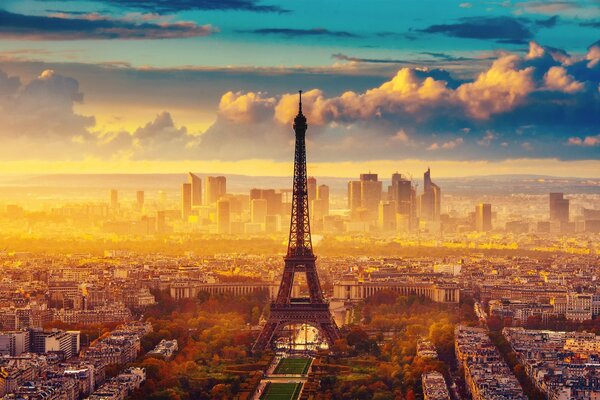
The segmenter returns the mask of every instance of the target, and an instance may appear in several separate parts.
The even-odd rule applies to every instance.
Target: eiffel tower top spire
[[[297,115],[294,120],[295,142],[294,176],[293,183],[293,193],[291,218],[289,239],[287,257],[314,257],[312,247],[309,219],[309,210],[307,184],[306,152],[305,141],[305,134],[308,127],[306,119],[302,112],[302,91],[299,91],[299,110]]]

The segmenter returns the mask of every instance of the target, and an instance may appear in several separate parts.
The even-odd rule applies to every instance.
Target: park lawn
[[[268,384],[265,393],[261,396],[261,400],[296,400],[299,396],[302,387],[302,383],[274,383],[272,382]]]
[[[313,359],[309,358],[282,358],[279,362],[274,371],[274,374],[289,374],[302,375],[307,373],[311,363]]]

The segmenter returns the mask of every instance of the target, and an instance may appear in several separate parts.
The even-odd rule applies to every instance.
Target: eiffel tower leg
[[[270,319],[263,328],[252,349],[252,352],[257,352],[264,351],[272,342],[273,337],[278,329],[278,323]]]

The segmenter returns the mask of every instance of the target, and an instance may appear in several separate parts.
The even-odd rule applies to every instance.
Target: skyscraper
[[[565,199],[563,193],[549,193],[549,214],[551,222],[569,222],[569,199]]]
[[[192,185],[189,183],[184,183],[182,186],[182,218],[186,221],[191,214],[192,206]]]
[[[217,201],[217,230],[219,234],[229,234],[230,230],[230,201],[227,199],[221,199]]]
[[[308,177],[307,180],[307,186],[308,200],[309,204],[310,204],[312,200],[316,199],[317,186],[317,182],[316,178],[312,177]]]
[[[253,199],[251,202],[251,219],[252,223],[257,223],[264,224],[266,219],[267,213],[267,200],[260,198],[258,199]]]
[[[280,215],[282,212],[283,201],[282,200],[282,193],[274,191],[276,189],[261,189],[253,188],[250,192],[250,202],[255,199],[262,199],[266,200],[267,208],[266,215]]]
[[[412,182],[398,173],[394,173],[392,176],[392,183],[389,189],[389,199],[396,202],[397,213],[404,215],[411,215],[412,211]]]
[[[371,219],[376,220],[377,219],[379,203],[381,201],[382,191],[382,182],[378,180],[378,174],[367,173],[369,174],[360,174],[361,196],[361,206],[366,209]]]
[[[200,178],[196,175],[190,172],[188,173],[189,181],[190,185],[191,183],[192,198],[191,202],[192,206],[198,206],[202,205],[202,183]]]
[[[420,198],[420,216],[423,220],[436,222],[439,221],[441,208],[441,188],[431,181],[430,168],[424,173],[424,190]]]
[[[390,232],[396,230],[396,206],[395,201],[381,201],[379,205],[378,220],[378,224],[380,229],[385,232]]]
[[[353,211],[361,207],[361,181],[349,181],[348,184],[348,208]]]
[[[140,190],[136,192],[136,202],[137,210],[141,212],[143,210],[144,204],[144,191]]]
[[[490,231],[492,228],[492,215],[491,204],[487,203],[481,203],[476,206],[475,216],[475,220],[476,230],[483,232]]]
[[[208,175],[205,180],[205,197],[206,205],[211,205],[217,202],[220,197],[226,194],[226,178],[223,176],[219,176],[213,177]]]
[[[321,203],[322,210],[321,211],[323,215],[324,216],[325,216],[329,215],[330,193],[329,186],[323,184],[318,186],[317,191],[317,198]]]

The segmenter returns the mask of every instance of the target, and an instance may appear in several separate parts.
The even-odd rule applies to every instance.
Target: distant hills
[[[540,194],[552,191],[561,191],[567,193],[600,193],[600,179],[555,177],[540,175],[499,175],[447,178],[437,178],[432,170],[433,181],[440,185],[444,193],[497,194],[525,193]],[[125,190],[179,190],[181,184],[187,181],[187,174],[50,174],[48,175],[0,176],[0,186],[9,187],[68,188],[89,188],[104,189],[113,188]],[[247,192],[250,188],[291,188],[291,177],[252,176],[224,174],[227,178],[228,191],[235,193]],[[356,177],[341,178],[335,177],[317,177],[318,184],[328,184],[333,192],[345,192],[349,180],[359,179]],[[390,176],[380,176],[384,183],[384,187],[389,184]],[[421,191],[422,177],[415,180]],[[196,174],[203,178],[206,174]]]

